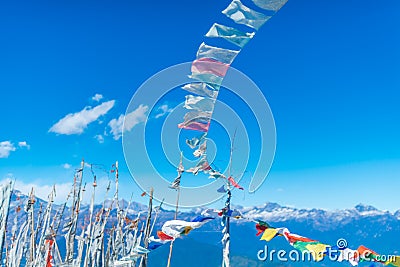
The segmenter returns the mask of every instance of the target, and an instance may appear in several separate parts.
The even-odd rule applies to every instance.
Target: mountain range
[[[349,247],[355,249],[361,244],[382,254],[391,255],[400,255],[400,210],[393,212],[379,210],[371,206],[360,204],[351,209],[337,210],[332,211],[320,209],[299,209],[292,207],[287,207],[274,203],[265,203],[264,205],[249,207],[235,206],[234,208],[240,210],[245,219],[231,219],[231,258],[233,267],[256,266],[349,266],[347,262],[340,263],[325,261],[317,263],[309,262],[278,262],[276,258],[272,261],[264,262],[258,260],[257,253],[267,245],[269,250],[283,250],[288,251],[293,248],[282,237],[278,237],[267,243],[256,236],[254,220],[263,220],[275,227],[287,227],[291,232],[317,240],[326,244],[335,245],[338,239],[345,239]],[[206,224],[201,228],[193,231],[187,236],[174,242],[172,266],[220,266],[222,261],[221,229],[220,218]],[[25,204],[29,197],[16,190],[13,192],[8,223],[9,233],[17,213],[16,208]],[[133,201],[128,208],[128,202],[120,199],[120,206],[125,208],[129,217],[133,219],[140,213],[143,223],[147,213],[147,206]],[[169,251],[169,245],[165,245],[149,254],[149,266],[165,266]],[[154,230],[159,230],[164,222],[173,218],[174,211],[162,209],[159,213]],[[177,219],[191,220],[201,213],[203,209],[197,208],[192,210],[180,212]],[[84,204],[81,208],[79,225],[83,226],[89,215],[89,206]],[[37,215],[41,204],[44,210],[47,201],[37,198],[34,206]],[[109,222],[110,226],[115,223],[116,213],[114,206]],[[101,209],[103,203],[95,205],[95,212]],[[106,207],[112,204],[110,199],[104,202]],[[19,212],[17,221],[25,219]],[[53,213],[62,206],[54,205]],[[66,213],[70,212],[67,206]],[[60,249],[65,246],[61,244]],[[69,217],[65,216],[64,221]]]

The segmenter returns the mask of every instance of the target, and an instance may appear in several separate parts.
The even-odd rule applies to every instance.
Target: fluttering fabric
[[[211,216],[199,215],[189,222],[182,220],[170,220],[165,222],[162,227],[161,231],[157,231],[157,239],[152,236],[148,240],[150,243],[148,249],[150,251],[154,250],[166,243],[188,234],[193,230],[201,227],[208,222],[216,218],[217,217]]]
[[[309,251],[312,257],[313,257],[314,261],[319,261],[323,260],[324,256],[325,253],[328,247],[331,247],[328,245],[326,245],[319,242],[307,242],[297,241],[293,243],[293,247],[297,249],[302,252]]]
[[[395,256],[394,259],[386,261],[385,264],[385,265],[389,265],[397,267],[400,267],[400,256]]]
[[[222,193],[227,193],[227,190],[225,189],[225,185],[222,185],[218,190],[217,188],[217,192]]]
[[[202,82],[194,82],[185,85],[181,88],[191,93],[198,94],[196,95],[203,96],[213,98],[215,99],[217,97],[218,91],[206,83]]]
[[[226,26],[216,23],[214,23],[210,29],[206,34],[205,36],[207,37],[216,38],[223,38],[232,43],[242,48],[254,37],[255,33],[253,32],[249,33],[245,32],[243,32],[235,28]]]
[[[230,65],[236,57],[240,51],[216,47],[208,45],[203,42],[200,46],[198,50],[196,55],[196,59],[207,58],[213,59],[219,62],[221,62]]]
[[[177,168],[177,172],[178,174],[177,176],[172,183],[171,182],[170,188],[178,190],[180,187],[181,178],[184,171],[184,167],[182,162],[183,156],[181,152],[180,162]]]
[[[254,4],[263,9],[276,12],[284,5],[285,5],[288,0],[252,0]]]
[[[55,266],[54,263],[53,254],[53,250],[54,240],[51,238],[47,239],[46,239],[45,243],[46,253],[46,267],[51,267]]]
[[[265,14],[253,10],[242,4],[240,0],[233,0],[229,6],[224,10],[221,12],[238,24],[242,24],[257,30],[267,21],[271,18],[271,16],[263,15]]]
[[[209,127],[211,118],[211,113],[209,112],[197,111],[191,111],[187,113],[186,113],[184,117],[184,122],[183,122],[177,126],[180,128],[205,132],[207,132]]]
[[[162,231],[157,231],[157,236],[158,236],[160,240],[165,241],[172,240],[175,238],[167,234]]]
[[[3,247],[6,234],[6,230],[7,220],[9,212],[10,201],[12,189],[12,183],[10,182],[3,185],[0,185],[0,252],[4,251],[3,250]],[[1,259],[2,258],[0,254],[0,261]]]
[[[170,187],[170,188],[174,189],[178,189],[180,186],[181,178],[182,174],[178,174],[178,175],[171,184]]]
[[[337,260],[338,262],[347,261],[353,266],[357,266],[358,264],[358,251],[347,248],[340,250],[340,253]]]
[[[192,73],[206,73],[213,74],[217,76],[224,77],[229,68],[229,64],[217,61],[217,60],[209,58],[200,58],[193,61],[191,69]]]
[[[243,218],[241,213],[237,210],[233,210],[225,208],[219,210],[217,209],[208,209],[204,210],[201,214],[195,217],[192,221],[176,220],[170,220],[165,222],[162,227],[160,231],[157,231],[157,239],[153,236],[149,237],[148,241],[150,242],[148,249],[151,251],[156,249],[164,244],[188,234],[193,230],[201,227],[205,224],[217,218],[222,217],[228,217],[238,219]]]
[[[203,82],[208,84],[217,90],[218,90],[222,83],[223,79],[224,78],[211,73],[206,73],[192,72],[192,73],[193,74],[189,75],[189,78],[202,82]]]
[[[190,78],[195,81],[182,86],[183,89],[195,95],[187,95],[184,107],[190,111],[184,117],[184,121],[177,126],[182,129],[202,132],[207,133],[210,127],[212,115],[218,94],[224,78],[228,71],[231,64],[243,47],[255,36],[255,32],[271,18],[273,14],[281,8],[288,0],[253,0],[254,4],[267,11],[268,14],[261,13],[246,6],[239,0],[233,0],[222,12],[233,23],[251,28],[251,30],[241,30],[235,27],[214,23],[205,35],[208,38],[220,38],[237,46],[239,50],[233,50],[225,48],[212,46],[202,42],[197,52],[195,60],[192,62]],[[198,149],[193,153],[195,157],[201,157],[206,154],[206,142],[202,147]],[[200,112],[208,112],[207,116],[194,116],[193,110]],[[198,174],[197,171],[192,173]],[[191,144],[188,144],[194,149]]]
[[[229,176],[231,177],[228,177],[228,180],[232,185],[233,186],[236,188],[241,189],[239,190],[244,190],[244,188],[239,185],[233,178],[234,177]]]
[[[209,178],[217,179],[220,178],[225,178],[225,175],[221,173],[220,172],[215,170],[212,170],[208,172],[209,176]],[[224,188],[224,185],[223,186]]]
[[[193,218],[192,222],[202,222],[212,220],[216,218],[214,217],[207,216],[199,215],[194,219]]]
[[[196,110],[196,111],[209,113],[212,112],[212,111],[214,107],[214,99],[213,99],[206,97],[198,96],[188,95],[186,96],[186,100],[184,106],[184,107],[189,110]]]
[[[226,208],[220,209],[207,209],[202,212],[202,215],[206,217],[210,217],[215,218],[224,216],[233,218],[238,219],[243,218],[243,217],[240,211],[236,209],[229,209],[225,207]]]
[[[265,229],[260,239],[261,240],[269,241],[273,239],[274,237],[278,235],[278,233],[279,229],[273,228],[268,228],[266,229]]]
[[[194,137],[191,139],[186,140],[186,144],[192,149],[194,149],[198,146],[199,146],[201,142],[205,139],[206,135],[205,133],[202,134],[196,137]]]
[[[197,164],[196,166],[191,168],[186,171],[189,172],[190,172],[196,175],[200,172],[198,171],[207,171],[211,170],[211,168],[207,160],[206,156],[203,156]]]
[[[205,155],[207,146],[207,142],[206,141],[202,141],[204,142],[199,146],[199,148],[194,151],[193,154],[196,157],[200,157],[204,155]]]
[[[266,222],[259,220],[258,220],[256,224],[256,226],[255,226],[257,231],[256,236],[260,236],[266,229],[271,228]]]
[[[197,217],[195,221],[189,222],[181,220],[173,220],[165,222],[163,226],[162,227],[162,232],[171,237],[175,239],[183,235],[186,235],[191,231],[195,229],[199,228],[210,220],[213,220],[211,219],[206,219],[199,221]]]

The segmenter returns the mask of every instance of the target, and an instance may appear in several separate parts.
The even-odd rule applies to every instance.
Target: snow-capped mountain
[[[260,266],[256,256],[258,250],[263,248],[266,243],[255,236],[255,225],[254,220],[263,220],[276,227],[287,227],[291,232],[312,238],[334,246],[339,238],[344,238],[348,241],[349,247],[356,248],[361,244],[375,249],[382,253],[399,254],[400,248],[398,242],[400,235],[400,210],[394,213],[379,210],[371,206],[360,204],[351,209],[339,210],[307,209],[299,209],[292,207],[287,207],[274,203],[267,203],[259,206],[247,207],[235,206],[234,208],[240,210],[245,219],[232,219],[231,230],[231,255],[239,263],[232,266]],[[177,240],[175,246],[177,251],[192,246],[197,253],[207,253],[211,257],[217,257],[215,267],[219,264],[221,241],[221,228],[220,219],[215,219],[200,229],[193,231],[186,237],[181,240]],[[27,196],[22,194],[18,191],[13,192],[10,213],[8,220],[10,229],[15,222],[14,219],[17,213],[17,206],[22,207],[16,220],[20,221],[26,218],[23,208],[28,200]],[[124,200],[120,200],[119,205],[128,215],[129,219],[133,219],[140,213],[142,223],[147,215],[147,206],[136,202],[129,203]],[[154,230],[159,230],[164,222],[173,218],[175,211],[161,209]],[[156,257],[152,257],[152,266],[159,266],[164,265],[165,256],[168,252],[166,247],[153,252]],[[202,210],[198,208],[192,210],[180,212],[178,218],[184,220],[190,220],[200,214]],[[277,238],[268,243],[269,247],[275,249],[290,249],[283,239]],[[80,210],[79,221],[80,226],[84,225],[89,216],[89,205],[83,205]],[[110,226],[116,223],[116,203],[108,199],[104,204],[107,208],[112,205],[112,210],[109,222]],[[44,209],[47,205],[46,201],[37,198],[34,206],[36,215],[40,208]],[[94,214],[102,208],[103,202],[95,205]],[[53,213],[60,209],[62,205],[53,205]],[[64,222],[68,219],[70,211],[67,206]],[[193,261],[193,256],[187,258],[187,262]],[[179,260],[185,262],[185,254]],[[297,263],[292,266],[302,266]]]
[[[400,221],[400,210],[398,210],[398,211],[394,213],[394,216],[398,218]]]
[[[323,231],[337,228],[340,225],[345,225],[364,218],[384,220],[392,220],[399,219],[400,211],[398,211],[394,214],[387,211],[381,211],[371,206],[360,204],[351,209],[328,211],[330,210],[316,209],[298,209],[291,207],[287,207],[281,206],[275,203],[267,203],[261,206],[239,208],[245,217],[255,220],[259,219],[270,222],[276,222],[295,221],[299,223],[311,223],[314,228]]]

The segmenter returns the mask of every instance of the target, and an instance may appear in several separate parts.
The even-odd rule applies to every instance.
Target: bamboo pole
[[[109,216],[113,205],[113,201],[112,201],[110,206],[109,206],[105,215],[105,217],[103,217],[101,232],[102,238],[101,236],[102,247],[101,256],[101,261],[103,265],[104,265],[106,261],[105,244],[105,226],[107,222]],[[102,210],[104,211],[106,210],[105,207],[106,202],[108,193],[110,189],[111,182],[109,181],[106,191],[105,197],[104,198]],[[107,248],[108,250],[108,247]]]
[[[223,248],[223,252],[222,267],[229,267],[230,265],[230,216],[223,216],[224,227],[223,232],[223,237],[222,241],[224,245]],[[228,178],[231,177],[233,153],[234,148],[234,144],[236,136],[236,130],[235,130],[232,141],[232,144],[230,150],[230,155],[228,173]],[[228,214],[230,210],[231,194],[231,188],[230,183],[231,182],[227,181],[227,199],[225,205],[225,209]]]
[[[177,219],[179,203],[180,193],[180,187],[178,187],[177,192],[176,211],[175,209],[174,220],[176,220]],[[167,267],[171,267],[170,266],[172,255],[174,240],[172,240],[170,244],[169,257],[168,255]]]
[[[153,188],[151,188],[150,191],[149,206],[148,213],[145,230],[144,241],[144,246],[147,250],[149,243],[148,239],[151,232],[150,233],[151,226],[151,218],[152,210],[153,192]],[[142,258],[141,261],[140,266],[143,267],[147,267],[147,263],[148,257],[146,253]]]
[[[32,187],[31,191],[30,200],[32,204],[32,208],[30,212],[31,220],[31,236],[30,255],[30,264],[33,265],[35,252],[35,236],[34,217],[34,208],[33,206],[35,201],[34,200],[34,191]]]
[[[177,218],[179,206],[180,192],[180,181],[179,179],[179,183],[177,185],[177,194],[176,207],[174,216],[174,220],[178,219]],[[182,163],[183,159],[183,154],[181,151],[180,158],[180,162],[177,170],[178,172],[178,178],[180,179],[180,178],[183,172],[184,172]],[[170,249],[167,263],[167,267],[171,267],[170,266],[172,255],[174,240],[172,240],[170,244]]]
[[[89,223],[87,229],[87,234],[89,239],[87,244],[86,246],[86,250],[84,262],[84,266],[87,267],[89,264],[89,256],[91,249],[93,237],[93,231],[94,227],[92,227],[93,214],[95,197],[96,189],[97,186],[96,175],[94,175],[94,180],[92,185],[93,187],[92,198],[91,198]]]
[[[9,208],[10,206],[13,189],[13,183],[11,180],[9,184],[10,188],[10,194],[8,198],[8,206],[6,207],[1,207],[7,209],[7,211],[5,215],[5,218],[2,218],[5,220],[4,224],[4,228],[5,230],[2,236],[0,236],[1,240],[0,254],[0,261],[2,261],[3,245],[3,241],[4,239],[6,253],[5,256],[7,262],[7,256],[8,252],[7,247],[7,240],[5,240],[6,234],[7,224],[9,213]]]
[[[71,207],[71,225],[68,230],[67,234],[66,243],[66,247],[65,264],[73,264],[74,248],[79,213],[80,211],[80,206],[82,199],[83,192],[86,190],[86,183],[83,188],[82,187],[83,173],[85,164],[84,159],[82,159],[80,168],[74,178],[74,186],[73,203]]]
[[[230,265],[230,250],[229,252],[230,246],[230,216],[224,216],[223,220],[225,220],[224,225],[223,234],[224,232],[223,241],[224,245],[223,250],[223,254],[222,267],[229,267]],[[228,213],[230,209],[231,192],[229,186],[228,189],[228,195],[225,207],[227,211]]]

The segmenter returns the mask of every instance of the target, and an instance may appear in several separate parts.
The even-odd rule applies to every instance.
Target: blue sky
[[[271,201],[298,207],[337,208],[349,208],[360,202],[373,205],[381,209],[396,210],[400,208],[393,201],[400,186],[399,100],[400,96],[400,19],[397,13],[400,3],[395,0],[381,2],[332,0],[289,1],[286,6],[264,26],[238,56],[232,66],[248,75],[263,91],[275,118],[277,137],[276,157],[269,176],[261,189],[252,195],[240,192],[235,195],[234,203],[250,205]],[[0,178],[13,177],[25,189],[32,185],[43,186],[38,191],[45,196],[46,186],[56,183],[66,190],[74,169],[83,157],[90,163],[104,164],[108,169],[116,159],[121,163],[122,194],[128,198],[132,191],[136,197],[141,191],[132,180],[124,163],[120,138],[116,141],[109,123],[124,113],[133,94],[144,81],[157,72],[172,65],[193,60],[204,35],[214,22],[227,22],[220,13],[230,2],[205,0],[194,4],[187,1],[116,1],[48,1],[3,3],[0,13],[0,88],[1,97],[0,114],[2,125],[0,133]],[[65,116],[83,111],[86,106],[94,122],[85,118],[77,129],[57,130],[68,134],[55,133],[49,130]],[[180,102],[175,98],[165,98],[153,115],[162,113],[161,105],[166,104],[170,108]],[[152,117],[153,124],[162,123],[163,117],[158,120]],[[97,170],[98,176],[108,176],[103,171]],[[103,99],[92,99],[98,93]],[[231,106],[240,105],[235,101],[231,101]]]

